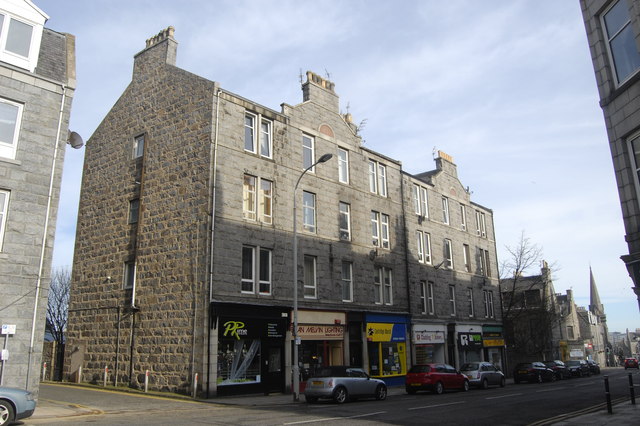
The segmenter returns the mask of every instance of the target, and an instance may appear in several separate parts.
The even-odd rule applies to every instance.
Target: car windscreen
[[[415,365],[410,369],[409,373],[428,373],[431,371],[431,367],[428,365]]]

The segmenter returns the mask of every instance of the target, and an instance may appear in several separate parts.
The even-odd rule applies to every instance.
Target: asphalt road
[[[441,425],[527,425],[570,413],[576,413],[605,402],[604,373],[609,376],[611,396],[615,400],[629,395],[628,372],[620,368],[604,370],[602,375],[540,384],[510,384],[505,387],[465,392],[448,392],[443,395],[424,393],[409,395],[393,389],[386,401],[359,401],[338,405],[331,402],[322,402],[318,404],[292,403],[289,396],[275,397],[254,396],[238,398],[224,404],[216,403],[215,399],[210,402],[198,402],[83,388],[42,384],[39,399],[57,404],[67,404],[82,408],[80,416],[70,417],[25,420],[24,425],[47,424],[76,425],[90,423],[100,425],[151,425],[186,424],[231,425],[304,425],[308,424],[373,425],[377,424],[398,425],[436,424]],[[640,404],[640,373],[633,369],[633,379]]]

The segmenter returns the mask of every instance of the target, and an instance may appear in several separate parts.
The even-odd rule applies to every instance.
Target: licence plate
[[[323,382],[321,381],[312,381],[312,385],[317,386],[322,386],[323,384]]]
[[[421,386],[421,383],[411,383],[411,386]]]

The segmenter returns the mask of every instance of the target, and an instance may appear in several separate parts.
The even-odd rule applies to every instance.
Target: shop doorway
[[[264,389],[265,393],[274,392],[284,392],[284,382],[283,378],[284,364],[284,360],[282,346],[269,345],[266,349],[267,354],[262,370],[263,377],[265,378]]]

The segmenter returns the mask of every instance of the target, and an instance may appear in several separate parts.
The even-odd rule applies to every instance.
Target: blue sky
[[[178,45],[177,66],[221,84],[224,88],[278,111],[280,103],[296,104],[302,101],[299,73],[312,70],[335,82],[342,110],[352,112],[356,124],[366,119],[363,135],[365,146],[402,161],[404,169],[413,174],[433,169],[433,149],[445,151],[454,158],[463,185],[471,187],[473,201],[493,209],[499,258],[506,255],[504,247],[516,245],[522,232],[543,250],[545,259],[554,265],[555,291],[572,290],[579,306],[589,304],[589,266],[593,271],[612,331],[640,328],[640,317],[631,281],[619,256],[626,252],[621,214],[607,138],[578,0],[402,1],[361,0],[283,1],[233,0],[174,1],[68,0],[34,0],[50,17],[46,27],[76,35],[78,87],[74,97],[70,128],[88,139],[130,81],[134,55],[144,48],[145,40],[172,24]],[[54,267],[71,265],[84,150],[67,149],[54,252]]]

